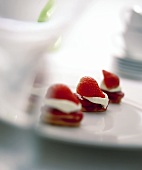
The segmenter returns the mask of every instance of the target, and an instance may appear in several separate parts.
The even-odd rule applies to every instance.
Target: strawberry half
[[[86,76],[81,78],[76,90],[78,94],[82,95],[80,96],[93,97],[100,97],[105,98],[105,96],[102,91],[99,87],[99,86],[96,80],[91,77]]]
[[[102,70],[104,78],[104,82],[107,88],[110,89],[115,88],[119,86],[119,77],[116,75],[112,73],[105,70]]]
[[[71,101],[77,104],[79,104],[79,101],[75,94],[72,93],[72,92],[67,85],[61,84],[55,84],[53,85],[48,88],[46,95],[46,98],[52,98],[59,99],[63,99]]]

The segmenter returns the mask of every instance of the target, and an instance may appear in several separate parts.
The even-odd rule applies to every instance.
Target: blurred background
[[[43,60],[39,62],[38,79],[35,86],[39,79],[43,83],[41,87],[45,87],[52,83],[60,82],[65,83],[74,88],[81,76],[92,76],[100,82],[102,78],[102,69],[112,71],[120,76],[122,88],[126,95],[126,97],[129,101],[138,105],[141,105],[142,98],[141,94],[142,90],[142,51],[141,45],[142,38],[142,16],[141,9],[137,8],[135,12],[134,8],[135,4],[142,8],[142,0],[124,0],[126,1],[118,0],[93,0],[88,7],[77,20],[74,19],[69,26],[68,30],[60,34],[58,41],[52,49],[44,54]],[[40,148],[37,137],[31,135],[30,131],[26,132],[22,129],[22,131],[10,125],[10,131],[8,126],[2,123],[0,132],[1,136],[0,141],[0,169],[5,170],[9,170],[10,165],[14,169],[37,169],[41,167],[46,167],[46,161],[44,160],[39,163],[35,161],[40,157],[41,153],[37,156],[37,153],[41,151]],[[54,162],[54,161],[49,163],[50,167]],[[135,18],[133,21],[131,17]],[[141,24],[137,26],[139,22]],[[23,138],[21,138],[23,132]],[[137,23],[135,23],[136,19]]]
[[[94,1],[94,4],[90,6],[88,10],[84,13],[70,31],[68,32],[63,40],[59,49],[56,53],[51,54],[50,56],[51,65],[56,64],[57,68],[64,68],[68,70],[71,70],[75,72],[82,71],[86,74],[89,71],[94,73],[99,70],[104,69],[112,70],[114,66],[112,62],[115,57],[118,56],[123,57],[127,57],[127,52],[125,55],[124,43],[125,39],[123,34],[128,31],[128,26],[130,18],[132,14],[131,8],[132,10],[135,5],[142,5],[142,2],[139,0],[135,1],[131,0],[119,1],[115,0],[115,1],[110,0],[106,1]],[[138,30],[134,28],[132,33],[137,34]],[[128,57],[128,58],[136,60],[137,59],[134,55],[133,58]],[[50,68],[54,71],[54,66]],[[127,78],[127,76],[124,77],[129,79],[129,74]],[[128,41],[134,41],[133,39]],[[137,46],[134,43],[133,46]],[[142,60],[141,57],[139,61]],[[135,77],[130,77],[131,79]]]
[[[53,82],[57,82],[61,81],[73,86],[76,85],[80,77],[86,75],[91,75],[96,78],[99,83],[102,78],[102,69],[110,70],[117,74],[121,77],[121,83],[124,90],[128,99],[133,99],[139,103],[142,99],[141,95],[135,96],[135,93],[131,89],[135,89],[138,93],[141,91],[142,69],[142,57],[141,45],[142,37],[141,26],[142,22],[141,9],[142,2],[140,0],[136,0],[114,1],[110,0],[106,1],[101,0],[99,1],[95,1],[91,4],[89,8],[80,18],[67,33],[63,37],[58,49],[54,52],[48,55],[48,60],[50,68],[49,71],[49,75],[55,75],[50,77],[49,81]],[[138,5],[138,9],[134,7]],[[136,23],[140,23],[139,27]],[[130,50],[134,48],[133,52]],[[137,52],[139,53],[137,56]]]

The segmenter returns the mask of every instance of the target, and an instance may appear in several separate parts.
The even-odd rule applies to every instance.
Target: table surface
[[[27,130],[9,125],[1,122],[0,125],[0,169],[5,170],[54,170],[94,170],[92,169],[101,170],[105,170],[109,169],[116,170],[128,170],[141,169],[142,164],[141,160],[142,154],[142,150],[134,149],[127,149],[100,147],[98,146],[94,147],[84,146],[51,140],[39,136],[29,129]],[[112,42],[113,35],[121,34],[124,28],[124,24],[120,18],[121,10],[128,6],[133,5],[137,2],[140,3],[140,1],[115,1],[109,0],[105,1],[102,0],[98,1],[94,1],[89,10],[85,12],[71,30],[67,32],[65,38],[63,36],[63,41],[59,50],[49,55],[47,61],[50,67],[49,72],[52,76],[50,78],[50,82],[64,82],[73,85],[80,76],[85,74],[90,75],[95,75],[98,80],[102,69],[110,70],[112,66],[112,59],[116,49],[116,47]],[[128,98],[135,98],[135,101],[141,103],[142,99],[142,96],[140,95],[142,82],[128,79],[122,77],[122,84],[125,84],[124,89]],[[133,87],[135,87],[135,94],[130,92]],[[70,73],[70,77],[67,79],[66,73]]]

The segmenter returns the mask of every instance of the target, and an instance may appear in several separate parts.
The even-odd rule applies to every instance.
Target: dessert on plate
[[[49,87],[45,96],[45,99],[44,104],[41,109],[41,120],[46,123],[57,125],[68,126],[79,126],[81,121],[83,118],[83,114],[81,110],[81,104],[76,96],[70,89],[67,85],[61,84],[54,84]]]
[[[124,97],[124,93],[122,92],[120,84],[120,80],[118,76],[113,73],[109,72],[105,70],[102,70],[104,78],[102,81],[100,86],[101,90],[107,94],[111,103],[120,103],[122,98]]]
[[[102,91],[99,86],[97,82],[94,78],[87,76],[81,78],[79,83],[78,84],[76,90],[77,93],[76,94],[82,105],[82,111],[87,112],[101,112],[106,111],[109,103],[109,100],[107,94]]]

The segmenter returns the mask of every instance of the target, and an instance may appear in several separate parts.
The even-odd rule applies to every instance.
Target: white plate
[[[124,57],[114,57],[113,60],[113,69],[116,73],[117,74],[123,77],[126,77],[131,79],[140,80],[142,79],[142,62],[138,61],[140,62]]]
[[[138,80],[142,80],[142,71],[138,71],[125,67],[127,66],[122,66],[121,64],[121,66],[116,63],[112,66],[114,67],[114,71],[117,72],[115,73],[121,76],[126,77],[132,79]]]
[[[37,127],[38,134],[42,135],[44,137],[49,138],[55,140],[71,143],[90,146],[101,146],[105,147],[126,148],[141,148],[142,150],[142,109],[138,107],[126,102],[122,102],[120,105],[114,104],[110,104],[107,111],[103,113],[92,114],[90,113],[84,113],[84,118],[80,126],[81,127],[64,127],[49,125],[41,123],[38,124]]]
[[[141,68],[142,64],[142,61],[132,59],[128,57],[117,57],[116,55],[115,59],[117,62],[125,64],[125,65],[129,65],[133,67],[137,67]]]
[[[135,76],[139,75],[137,76],[142,77],[142,71],[135,70],[125,66],[119,65],[118,64],[119,70],[121,70],[123,72],[130,73],[128,74],[133,74],[134,76],[137,75]]]
[[[119,75],[119,76],[130,79],[139,81],[140,80],[141,82],[142,78],[142,74],[137,74],[129,72],[123,69],[118,68],[120,69],[116,68],[118,69],[114,71]]]
[[[126,68],[132,70],[142,72],[142,65],[138,66],[139,65],[132,65],[128,63],[124,62],[121,62],[117,60],[116,61],[118,65],[118,66]]]

